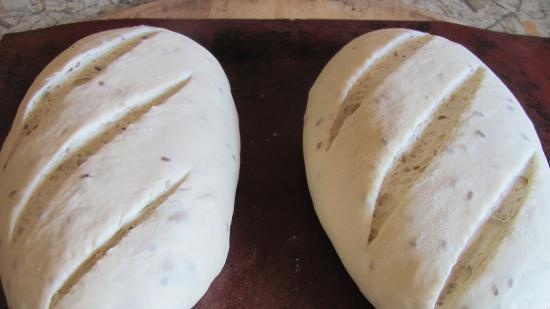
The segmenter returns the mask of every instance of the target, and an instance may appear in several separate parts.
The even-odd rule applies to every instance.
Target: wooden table
[[[439,20],[460,23],[456,20],[408,5],[404,5],[391,1],[365,0],[340,0],[336,1],[318,0],[282,0],[266,1],[244,0],[212,0],[202,1],[160,0],[141,5],[103,16],[102,19],[141,18],[183,18],[220,19],[341,19],[364,20],[424,20],[428,21]]]

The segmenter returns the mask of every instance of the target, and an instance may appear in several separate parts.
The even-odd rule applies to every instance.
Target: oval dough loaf
[[[550,204],[550,178],[548,166],[535,130],[519,103],[494,73],[465,48],[443,38],[405,29],[387,29],[372,32],[355,39],[334,56],[323,70],[310,91],[304,126],[304,153],[309,187],[318,216],[346,268],[365,296],[379,309],[470,308],[515,308],[548,309],[550,305]]]
[[[240,147],[237,115],[226,76],[216,59],[206,50],[185,36],[159,28],[142,26],[102,32],[80,40],[50,63],[36,79],[21,104],[11,130],[0,154],[0,240],[0,262],[2,283],[11,309],[188,308],[196,303],[223,267],[229,247],[229,233],[239,166]]]

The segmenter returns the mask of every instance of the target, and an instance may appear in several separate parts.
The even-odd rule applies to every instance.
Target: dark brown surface
[[[315,215],[308,192],[304,171],[301,146],[302,120],[309,88],[324,65],[336,51],[353,38],[368,31],[386,27],[407,27],[441,35],[466,46],[484,61],[499,76],[518,98],[535,124],[547,155],[550,151],[550,40],[494,33],[445,23],[426,22],[308,21],[140,20],[119,20],[76,24],[5,36],[0,44],[0,141],[6,135],[19,103],[33,79],[49,61],[75,41],[89,34],[107,29],[138,24],[147,24],[165,27],[187,35],[207,48],[220,60],[229,78],[240,119],[242,145],[241,160],[242,164],[231,235],[231,248],[226,266],[196,308],[372,308],[364,298],[346,273]],[[7,309],[4,300],[0,298],[0,309]]]

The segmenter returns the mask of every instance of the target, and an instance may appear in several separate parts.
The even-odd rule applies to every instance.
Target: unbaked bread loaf
[[[443,38],[405,29],[387,29],[372,32],[353,40],[334,56],[323,70],[310,91],[304,122],[304,152],[308,183],[318,217],[347,270],[366,297],[379,309],[469,308],[515,308],[550,309],[550,175],[548,165],[533,125],[515,98],[491,70],[465,48]]]
[[[80,40],[50,63],[33,83],[20,106],[12,128],[0,152],[0,261],[2,282],[10,309],[189,308],[197,302],[224,265],[229,245],[229,233],[239,166],[240,147],[237,115],[226,76],[218,62],[209,52],[187,37],[161,28],[140,26],[102,32]]]

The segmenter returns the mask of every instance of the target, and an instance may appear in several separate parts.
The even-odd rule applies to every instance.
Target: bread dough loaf
[[[323,70],[310,91],[304,122],[304,152],[308,183],[318,217],[347,270],[366,297],[379,309],[470,308],[515,308],[548,309],[550,305],[550,183],[548,164],[533,126],[517,100],[491,70],[465,48],[443,38],[405,29],[386,29],[372,32],[353,40],[334,56]]]
[[[102,32],[80,40],[50,63],[36,79],[21,104],[11,130],[0,154],[0,260],[2,284],[11,309],[188,308],[195,304],[221,270],[228,252],[230,227],[239,166],[240,147],[237,115],[226,76],[216,59],[206,50],[185,36],[160,28],[141,26]]]

